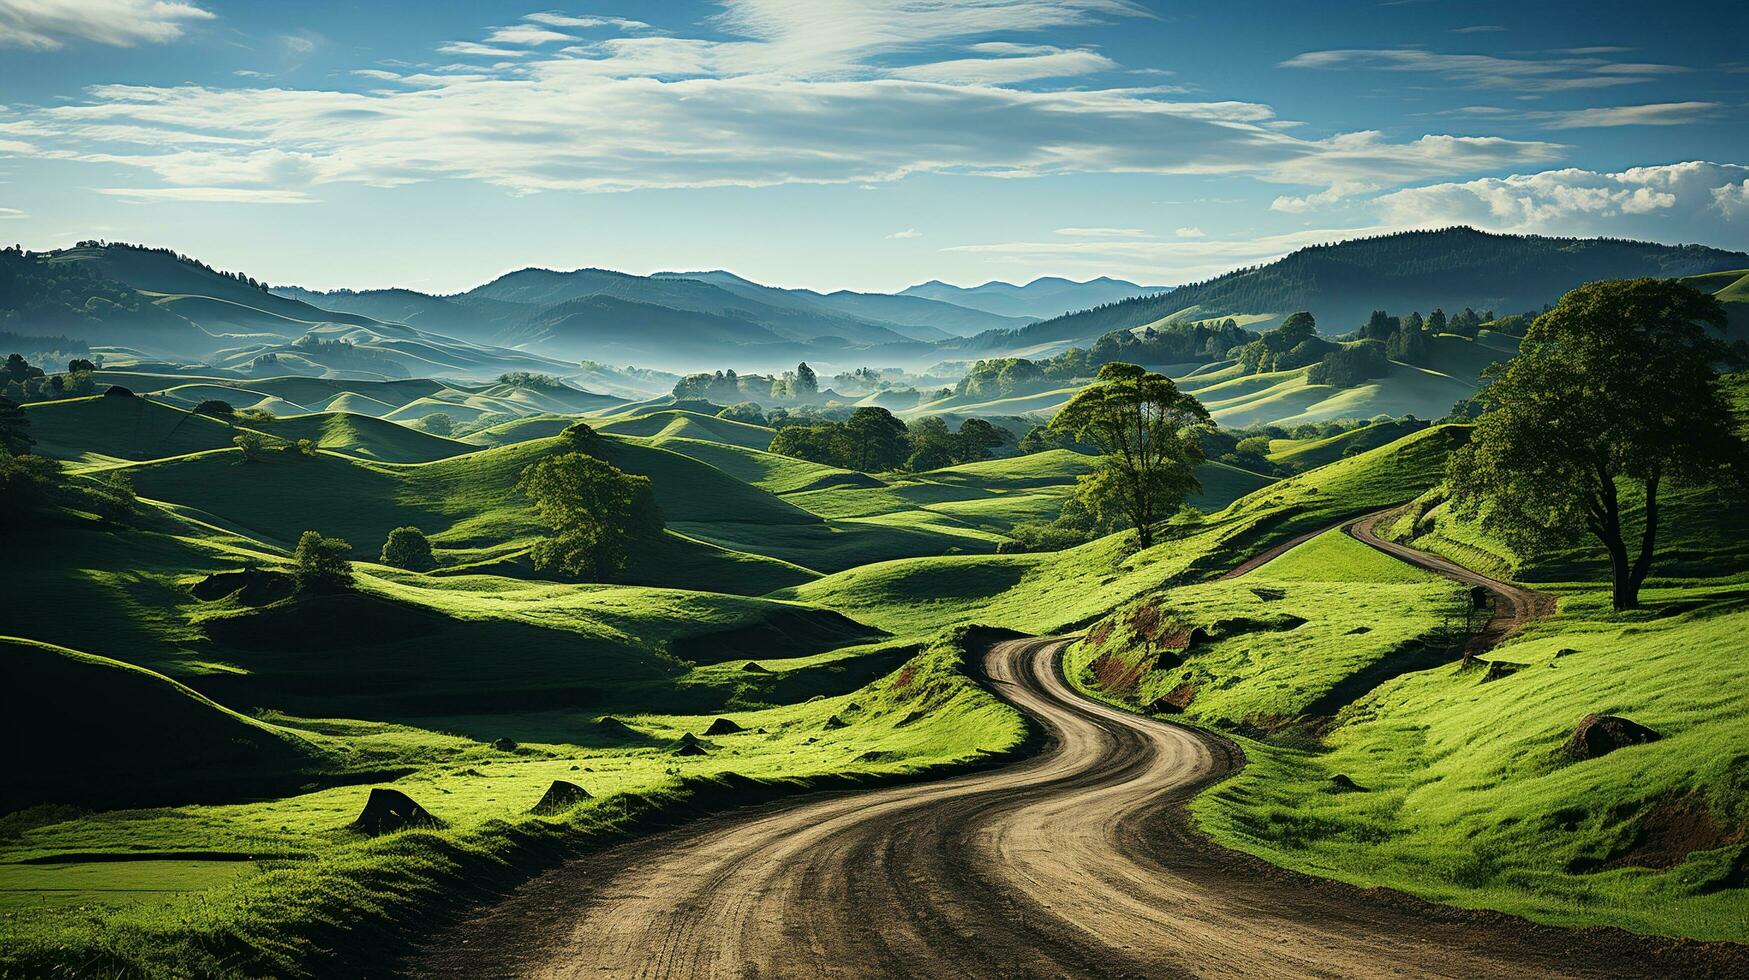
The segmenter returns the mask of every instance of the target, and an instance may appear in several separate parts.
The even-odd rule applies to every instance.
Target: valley
[[[27,746],[0,795],[0,973],[269,975],[635,972],[656,955],[671,974],[966,971],[996,975],[1192,970],[1220,949],[1222,973],[1261,969],[1291,946],[1291,972],[1410,972],[1436,955],[1468,975],[1594,975],[1625,956],[1679,976],[1742,969],[1746,807],[1737,705],[1749,570],[1741,490],[1730,466],[1690,471],[1653,500],[1661,528],[1637,605],[1612,606],[1608,549],[1582,535],[1531,544],[1467,504],[1458,476],[1490,429],[1489,378],[1537,344],[1538,309],[1475,310],[1492,295],[1394,280],[1369,316],[1220,305],[1220,297],[1314,299],[1234,284],[1162,316],[1176,290],[1099,296],[1105,307],[1042,318],[1063,289],[940,313],[966,291],[920,288],[907,297],[775,290],[716,273],[639,277],[530,270],[460,296],[269,289],[154,249],[87,246],[8,260],[72,269],[121,312],[6,336],[62,338],[6,362],[2,667],[10,744]],[[1138,526],[1121,480],[1123,451],[1088,404],[1159,405],[1152,438],[1172,447],[1170,506]],[[1655,263],[1735,341],[1746,255],[1612,249],[1608,262]],[[1749,431],[1746,374],[1708,371],[1734,432]],[[1654,736],[1594,751],[1575,730],[1591,715]],[[1616,505],[1627,527],[1646,523],[1648,491],[1624,475]],[[817,355],[801,324],[842,332],[832,360]],[[611,310],[636,327],[595,330]]]

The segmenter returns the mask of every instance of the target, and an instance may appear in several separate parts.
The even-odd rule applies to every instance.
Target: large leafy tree
[[[1714,366],[1731,355],[1730,348],[1708,331],[1725,327],[1726,314],[1714,298],[1670,280],[1638,279],[1590,283],[1573,290],[1529,327],[1518,354],[1480,395],[1485,407],[1469,444],[1453,456],[1448,477],[1456,513],[1476,519],[1516,549],[1530,551],[1569,542],[1587,532],[1601,542],[1611,561],[1615,609],[1632,609],[1653,562],[1661,517],[1661,495],[1669,484],[1713,478],[1744,458],[1730,406],[1719,386]],[[1633,502],[1641,504],[1637,531],[1629,520]]]
[[[1179,390],[1171,379],[1133,364],[1113,362],[1101,368],[1094,384],[1082,390],[1053,418],[1050,428],[1100,448],[1103,454],[1099,470],[1085,478],[1099,490],[1094,496],[1122,514],[1135,530],[1142,548],[1153,544],[1153,526],[1176,511],[1188,496],[1202,488],[1193,471],[1204,458],[1198,434],[1213,425],[1209,413],[1194,397]]]
[[[658,536],[664,526],[649,478],[624,473],[608,463],[582,453],[570,452],[549,457],[522,470],[517,488],[532,500],[537,514],[551,533],[536,544],[531,555],[537,569],[552,568],[572,577],[602,580],[625,568],[637,543]]]
[[[297,590],[306,593],[335,592],[350,589],[354,583],[352,564],[347,557],[352,549],[349,543],[339,538],[328,538],[312,530],[303,532],[293,554],[294,574]]]
[[[910,452],[906,424],[884,408],[866,406],[855,409],[844,425],[843,432],[848,453],[847,464],[850,468],[863,472],[880,472],[894,469],[904,463]]]
[[[28,453],[34,441],[28,434],[29,418],[17,403],[0,395],[0,450],[12,455],[23,455]]]

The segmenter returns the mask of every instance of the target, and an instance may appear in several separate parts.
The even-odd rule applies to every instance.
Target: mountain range
[[[1702,246],[1488,234],[1464,227],[1347,241],[1302,249],[1274,262],[1169,290],[1101,277],[1084,283],[1046,277],[1021,286],[996,281],[968,289],[933,281],[893,294],[772,288],[720,270],[639,276],[599,269],[513,271],[461,294],[433,295],[406,289],[316,291],[268,285],[167,250],[95,241],[48,253],[0,252],[0,331],[22,348],[55,352],[76,344],[142,359],[198,362],[243,373],[292,371],[334,377],[445,377],[480,380],[513,370],[573,376],[584,359],[681,373],[715,368],[766,372],[805,360],[831,373],[859,366],[921,368],[994,356],[1045,356],[1116,330],[1232,316],[1256,330],[1298,309],[1312,312],[1327,335],[1352,331],[1373,309],[1522,312],[1541,308],[1585,280],[1636,276],[1690,276],[1749,268],[1749,254]]]

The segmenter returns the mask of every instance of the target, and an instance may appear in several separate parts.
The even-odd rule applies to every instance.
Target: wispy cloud
[[[1722,107],[1719,103],[1699,101],[1649,104],[1595,108],[1533,115],[1547,119],[1551,128],[1561,129],[1633,126],[1664,126],[1681,125],[1704,121],[1714,116]]]
[[[579,29],[597,28],[607,26],[627,31],[648,30],[651,26],[644,22],[620,17],[598,16],[576,16],[555,12],[539,12],[525,15],[524,20],[556,27]]]
[[[0,0],[0,46],[15,46],[44,50],[61,49],[68,41],[86,41],[124,48],[142,43],[164,43],[181,37],[188,23],[213,19],[214,14],[199,5],[175,0]]]
[[[1508,30],[1506,27],[1498,25],[1471,25],[1452,29],[1451,33],[1464,34],[1471,34],[1504,32]]]
[[[1189,239],[1198,239],[1206,237],[1206,233],[1201,228],[1193,226],[1186,226],[1175,229],[1175,235],[1180,238]]]
[[[1066,227],[1055,229],[1054,233],[1065,237],[1102,239],[1103,238],[1145,238],[1152,237],[1146,230],[1136,228],[1092,227]]]
[[[568,42],[576,40],[574,36],[542,27],[526,24],[495,28],[484,40],[489,45],[541,45],[556,42]]]
[[[1414,48],[1394,49],[1343,49],[1306,52],[1280,63],[1280,67],[1327,70],[1365,70],[1428,73],[1452,83],[1469,87],[1506,89],[1528,92],[1548,92],[1618,86],[1647,82],[1659,77],[1687,71],[1685,67],[1659,64],[1615,62],[1593,55],[1620,50],[1595,48],[1561,52],[1557,56],[1508,58],[1479,54],[1445,54]]]
[[[19,209],[4,207],[0,207],[0,220],[15,220],[29,218],[28,214]]]
[[[921,237],[921,233],[914,228],[908,228],[903,230],[891,233],[884,237],[888,240],[902,240],[913,239]]]
[[[1302,247],[1366,235],[1385,230],[1382,226],[1315,229],[1237,239],[1210,239],[1175,241],[1018,241],[956,245],[944,248],[943,252],[976,254],[995,261],[1036,267],[1047,262],[1051,267],[1097,269],[1107,273],[1163,281],[1185,282],[1224,272],[1238,266],[1273,260]]]
[[[299,191],[226,187],[171,187],[167,188],[97,188],[97,193],[140,201],[175,201],[209,203],[299,204],[312,203],[314,199]]]

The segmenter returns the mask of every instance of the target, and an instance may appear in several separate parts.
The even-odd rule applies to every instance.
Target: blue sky
[[[1433,1],[1196,4],[1155,0],[720,0],[708,3],[245,3],[228,0],[0,0],[0,239],[42,249],[92,237],[166,245],[279,284],[460,290],[522,265],[652,270],[722,268],[777,285],[890,290],[933,277],[957,283],[1108,274],[1151,283],[1186,283],[1316,242],[1394,229],[1464,223],[1506,231],[1633,237],[1749,248],[1749,4],[1589,2],[1580,16],[1566,4]]]

